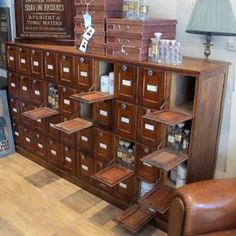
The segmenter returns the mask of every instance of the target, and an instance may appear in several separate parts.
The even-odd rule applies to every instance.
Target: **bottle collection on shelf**
[[[49,85],[48,90],[48,104],[50,104],[51,108],[54,109],[58,109],[59,107],[59,100],[58,89],[53,86],[54,85]]]
[[[155,36],[156,37],[151,39],[151,43],[149,47],[148,56],[148,60],[152,62],[156,62],[161,64],[172,65],[176,66],[182,64],[181,44],[175,40],[173,40],[161,39],[162,33],[156,33],[154,34]]]
[[[114,95],[114,72],[110,72],[109,75],[101,75],[100,80],[100,91],[106,93],[110,93],[108,94]]]

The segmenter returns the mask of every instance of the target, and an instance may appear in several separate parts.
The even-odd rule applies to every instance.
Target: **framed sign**
[[[75,11],[74,0],[15,0],[16,13],[16,17],[17,39],[23,42],[28,41],[32,41],[37,42],[48,41],[55,42],[57,45],[60,41],[64,44],[73,44],[74,36],[74,21]]]

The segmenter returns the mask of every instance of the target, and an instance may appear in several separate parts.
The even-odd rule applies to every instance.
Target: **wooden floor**
[[[0,236],[12,236],[29,235],[46,236],[48,235],[57,236],[63,235],[67,236],[82,235],[90,236],[97,235],[107,236],[116,235],[133,235],[120,227],[113,222],[112,218],[121,211],[103,200],[85,191],[65,180],[57,176],[29,160],[18,154],[14,154],[8,157],[0,159]],[[149,235],[162,236],[167,235],[151,226],[148,226],[136,235]]]

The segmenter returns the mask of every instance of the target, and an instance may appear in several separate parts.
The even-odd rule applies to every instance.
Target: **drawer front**
[[[81,57],[76,57],[75,60],[75,85],[77,89],[84,91],[88,91],[91,86],[93,85],[92,72],[92,60],[87,58]]]
[[[24,100],[29,101],[30,99],[31,90],[30,86],[30,82],[29,78],[22,75],[21,75],[19,79],[19,95],[22,100]]]
[[[120,100],[127,102],[134,103],[136,103],[136,96],[137,76],[137,67],[127,65],[117,64],[115,66],[115,79],[116,77],[115,84],[115,97]]]
[[[139,107],[138,110],[138,125],[139,129],[137,129],[137,140],[142,143],[153,147],[157,147],[160,143],[162,141],[163,135],[163,126],[159,123],[154,121],[148,120],[142,117],[148,112],[154,112],[155,110]]]
[[[18,61],[18,68],[17,68],[20,73],[27,75],[29,75],[30,62],[29,57],[29,50],[24,48],[18,48],[18,53],[17,51],[18,58],[17,63]]]
[[[93,116],[94,114],[93,120],[98,123],[105,126],[109,127],[110,129],[112,128],[113,110],[113,101],[106,101],[102,102],[96,103],[92,106],[94,107]]]
[[[164,101],[164,98],[165,72],[151,69],[142,68],[144,69],[140,69],[140,74],[139,93],[138,100],[140,105],[149,107],[154,109],[159,110]]]
[[[60,131],[55,129],[56,128],[51,127],[54,125],[60,123],[60,116],[59,114],[51,117],[49,117],[45,119],[46,123],[46,126],[45,133],[52,138],[57,139],[55,140],[59,140],[60,136]]]
[[[22,134],[21,136],[20,124],[16,121],[18,120],[14,120],[12,123],[13,131],[14,140],[17,145],[20,145],[21,142],[21,138]]]
[[[14,73],[10,72],[8,74],[8,91],[11,96],[18,97],[19,93],[19,80],[18,76]]]
[[[16,48],[11,46],[7,46],[7,65],[8,69],[12,70],[16,70],[17,62],[17,50]]]
[[[33,120],[22,115],[22,113],[33,109],[35,108],[35,106],[27,102],[20,102],[20,121],[25,125],[29,127],[32,127],[34,123]]]
[[[46,125],[46,120],[44,119],[39,119],[35,121],[33,121],[34,129],[41,132],[41,133],[45,133]]]
[[[155,182],[159,179],[160,175],[160,171],[159,169],[143,162],[139,160],[146,155],[147,155],[152,152],[156,150],[155,149],[148,146],[138,144],[137,146],[136,165],[136,174],[142,179],[151,182]]]
[[[112,133],[106,132],[100,129],[95,128],[94,133],[94,155],[97,157],[99,157],[106,161],[110,162],[113,158],[114,148],[114,138]]]
[[[23,145],[24,148],[33,153],[34,153],[34,133],[32,129],[22,126],[21,125],[20,131],[21,137],[21,141]]]
[[[46,159],[46,150],[47,152],[46,145],[46,138],[43,134],[39,132],[35,132],[35,138],[34,136],[35,142],[35,154],[39,157],[43,159]]]
[[[60,157],[60,146],[59,142],[58,142],[54,139],[48,138],[47,141],[47,161],[48,161],[53,164],[57,166],[59,165]]]
[[[72,147],[75,147],[76,141],[76,134],[67,134],[63,132],[60,132],[60,139],[61,143],[66,144],[64,145],[68,145]],[[61,115],[60,122],[68,121],[69,119],[69,118],[62,116]]]
[[[134,180],[134,176],[131,177],[121,182],[116,186],[114,188],[114,195],[119,198],[127,202],[131,202],[134,197],[135,193],[135,188],[134,184],[135,184]]]
[[[44,77],[49,80],[56,82],[57,81],[58,73],[57,59],[57,55],[54,53],[49,52],[45,52],[43,55],[44,59]]]
[[[45,86],[44,81],[35,79],[31,79],[30,82],[31,93],[31,97],[30,99],[34,104],[41,105],[43,102],[44,104],[45,98]]]
[[[125,104],[127,103],[116,102],[115,110],[116,114],[115,128],[115,132],[119,135],[129,138],[134,139],[136,138],[136,117],[137,109],[135,105]]]
[[[93,128],[91,128],[93,127],[82,130],[76,134],[77,138],[76,143],[80,150],[82,151],[86,151],[91,153],[93,150]]]
[[[73,76],[73,58],[72,56],[64,55],[60,55],[58,56],[59,66],[59,74],[58,83],[62,85],[68,86],[70,87],[74,85]]]
[[[20,118],[21,111],[20,110],[20,101],[18,99],[14,98],[10,98],[10,107],[11,117],[17,120]]]
[[[59,87],[59,108],[62,114],[66,116],[70,116],[76,114],[78,112],[77,109],[78,102],[74,101],[76,100],[70,99],[70,97],[71,95],[76,94],[76,90],[60,86]]]
[[[90,177],[93,173],[93,159],[89,154],[82,152],[77,152],[77,175],[81,177]]]
[[[42,78],[43,72],[43,64],[42,55],[42,51],[33,49],[34,50],[30,50],[30,75],[35,77]]]
[[[73,175],[75,175],[76,171],[76,157],[75,159],[76,154],[75,149],[65,145],[61,144],[61,166],[64,170]]]

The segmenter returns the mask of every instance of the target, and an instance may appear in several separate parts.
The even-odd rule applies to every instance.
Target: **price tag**
[[[131,81],[127,80],[122,80],[122,85],[130,87],[132,83]]]
[[[15,131],[15,133],[14,131],[15,135],[19,137],[19,132]]]
[[[103,110],[100,110],[99,113],[102,117],[103,116],[107,117],[108,116],[108,112]]]
[[[128,124],[130,123],[130,119],[129,119],[125,117],[121,117],[121,122]]]
[[[25,139],[29,144],[31,141],[32,140],[26,137]]]
[[[26,64],[26,60],[24,59],[22,59],[20,60],[21,64]]]
[[[83,39],[79,48],[79,50],[83,52],[84,54],[87,50],[88,42],[87,40],[83,38]]]
[[[28,89],[26,86],[22,86],[22,90],[25,91],[29,90]]]
[[[158,90],[158,86],[151,85],[147,85],[147,91],[153,92],[157,92]]]
[[[11,87],[15,88],[16,86],[16,84],[15,83],[11,83]]]
[[[38,67],[39,66],[39,62],[38,61],[34,61],[33,64],[34,66]]]
[[[52,155],[56,155],[58,153],[56,151],[51,149],[51,153]]]
[[[69,73],[70,71],[70,69],[66,67],[63,67],[63,72],[65,73]]]
[[[40,91],[39,90],[35,90],[35,95],[40,96]]]
[[[119,186],[122,188],[127,189],[127,185],[121,182],[120,184],[119,182]]]
[[[88,138],[85,136],[81,136],[81,140],[87,142],[88,142]]]
[[[83,35],[83,38],[87,40],[88,41],[92,38],[95,33],[96,30],[92,27],[90,25],[90,28],[89,26]]]
[[[80,76],[84,77],[88,77],[88,73],[84,71],[81,71],[80,74]]]
[[[72,163],[72,159],[66,156],[65,159],[67,162]]]
[[[99,147],[106,150],[107,149],[107,145],[102,143],[99,143]]]
[[[41,149],[43,149],[43,145],[39,143],[38,142],[38,147]]]
[[[155,127],[154,126],[149,124],[145,124],[145,129],[147,130],[154,131],[155,129]]]
[[[82,166],[81,166],[83,170],[88,171],[88,167],[82,164]]]
[[[10,61],[14,61],[14,57],[10,56],[9,59]]]
[[[70,101],[71,100],[65,99],[64,100],[64,104],[66,105],[70,105],[71,104]]]
[[[48,70],[53,70],[54,69],[53,65],[48,64],[47,66]]]

